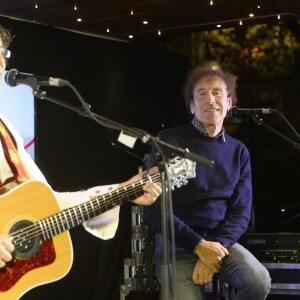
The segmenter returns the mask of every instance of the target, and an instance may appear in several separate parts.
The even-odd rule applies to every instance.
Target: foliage
[[[299,42],[285,23],[278,23],[273,25],[267,24],[257,25],[246,27],[242,26],[234,28],[193,33],[174,39],[163,41],[160,45],[169,50],[181,53],[187,56],[190,61],[190,67],[192,68],[210,61],[216,61],[226,69],[238,75],[240,79],[285,77],[290,76],[294,76],[298,73],[297,66],[300,62],[299,53],[300,48]]]

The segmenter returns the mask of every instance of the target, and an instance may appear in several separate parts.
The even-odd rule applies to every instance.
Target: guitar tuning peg
[[[182,185],[182,183],[177,183],[176,186],[178,188],[180,188]]]

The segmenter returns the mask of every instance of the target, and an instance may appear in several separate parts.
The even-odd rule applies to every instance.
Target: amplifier
[[[272,284],[270,294],[287,295],[300,295],[300,233],[245,233],[238,242],[251,252],[268,270],[272,279]]]
[[[240,238],[239,243],[242,245],[256,256],[260,262],[271,263],[300,263],[300,233],[246,233]]]

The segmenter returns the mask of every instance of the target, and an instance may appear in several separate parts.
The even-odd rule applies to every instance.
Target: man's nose
[[[208,94],[207,99],[207,101],[209,104],[217,102],[215,100],[215,99],[214,95],[210,94]]]

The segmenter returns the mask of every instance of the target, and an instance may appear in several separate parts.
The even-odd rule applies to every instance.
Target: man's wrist
[[[202,238],[200,240],[194,248],[193,253],[195,256],[198,256],[196,250],[197,252],[198,247],[206,240]]]

